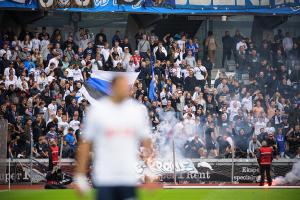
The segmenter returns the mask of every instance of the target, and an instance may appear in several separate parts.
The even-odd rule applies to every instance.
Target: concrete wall
[[[99,33],[100,29],[104,27],[105,34],[106,32],[109,44],[111,44],[111,40],[113,35],[114,35],[116,30],[120,30],[122,38],[125,34],[125,31],[127,23],[127,14],[103,13],[81,13],[80,20],[77,25],[73,22],[71,17],[71,13],[63,12],[57,12],[51,13],[43,18],[28,25],[27,28],[29,30],[41,30],[42,27],[45,26],[47,27],[49,33],[52,33],[54,29],[58,28],[61,29],[65,37],[67,36],[69,32],[76,32],[76,26],[81,27],[87,28],[90,32],[95,34]]]
[[[217,63],[216,67],[220,67],[222,58],[222,38],[226,30],[230,31],[232,37],[237,29],[238,29],[244,37],[251,37],[252,26],[253,20],[253,16],[229,16],[226,22],[221,21],[221,17],[215,17],[210,19],[209,29],[213,31],[219,47],[217,51]],[[264,39],[269,36],[273,36],[279,28],[283,30],[283,32],[289,31],[294,38],[300,36],[300,16],[293,16],[289,17],[288,21],[280,25],[272,31],[266,31],[263,33]],[[202,42],[206,35],[206,23],[202,23],[196,35],[201,43],[201,49],[203,50]]]
[[[132,16],[128,14],[116,13],[81,13],[81,20],[78,24],[79,27],[85,27],[95,34],[99,32],[100,28],[104,28],[107,35],[109,43],[111,44],[111,38],[118,29],[121,33],[121,37],[128,35],[133,48],[135,45],[135,41],[134,37],[139,28]],[[227,29],[233,36],[237,28],[239,29],[242,35],[250,38],[252,29],[253,16],[248,16],[229,16],[225,22],[221,21],[221,16],[215,17],[210,17],[209,29],[213,31],[219,46],[217,53],[217,67],[220,67],[222,56],[222,43],[221,39]],[[61,28],[66,33],[74,31],[74,26],[70,16],[72,13],[62,12],[55,12],[27,26],[29,30],[39,30],[43,26],[49,26],[48,32],[52,32],[56,28]],[[300,35],[300,16],[292,16],[288,21],[272,31],[263,33],[265,38],[268,35],[273,35],[279,27],[284,31],[289,31],[293,37]],[[204,21],[199,28],[195,37],[199,39],[202,51],[203,49],[202,42],[206,36],[207,30],[207,26]],[[9,19],[4,19],[6,25],[15,24]],[[149,27],[144,31],[151,31],[154,27]]]
[[[202,23],[197,32],[195,37],[197,37],[200,42],[201,51],[200,54],[202,58],[204,46],[203,45],[203,40],[206,38],[208,30],[212,30],[215,36],[218,46],[216,60],[217,58],[216,66],[218,69],[221,65],[222,53],[222,38],[226,30],[230,31],[230,32],[232,36],[234,35],[236,30],[239,29],[241,33],[244,37],[250,37],[251,35],[253,17],[251,16],[232,16],[227,18],[227,21],[221,21],[221,16],[217,17],[210,18],[208,24],[205,22]]]
[[[277,31],[277,29],[282,29],[284,33],[285,32],[287,31],[290,32],[291,36],[294,37],[299,37],[300,35],[300,16],[292,16],[291,18],[290,16],[287,22],[282,24],[273,31],[275,35]]]

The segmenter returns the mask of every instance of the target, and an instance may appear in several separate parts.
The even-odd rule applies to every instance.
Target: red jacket
[[[51,157],[52,165],[55,166],[58,164],[59,156],[59,150],[58,146],[53,146],[55,147],[51,146],[50,149],[51,147],[51,155],[50,155]]]
[[[137,55],[133,55],[130,60],[134,62],[133,63],[136,65],[139,65],[141,60],[141,56]]]
[[[272,151],[273,151],[271,147],[261,147],[260,150],[260,158],[259,160],[261,165],[270,165],[272,161]]]

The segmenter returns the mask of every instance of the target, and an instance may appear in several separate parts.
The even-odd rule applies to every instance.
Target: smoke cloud
[[[273,182],[274,185],[300,185],[300,161],[298,161],[298,162],[294,164],[291,172],[287,173],[285,177],[280,176],[280,177],[275,178],[275,180]]]
[[[158,127],[155,135],[156,135],[155,139],[158,146],[157,153],[157,158],[165,160],[172,160],[173,154],[173,139],[175,144],[175,149],[176,159],[184,158],[183,157],[182,151],[185,141],[183,137],[182,131],[184,127],[181,121],[178,120],[175,116],[175,112],[165,112],[161,109],[159,109],[158,112],[160,123]]]

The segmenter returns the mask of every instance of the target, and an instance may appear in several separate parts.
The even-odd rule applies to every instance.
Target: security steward
[[[50,139],[49,144],[50,144],[49,149],[48,156],[49,154],[49,164],[48,171],[52,171],[54,167],[58,165],[59,159],[59,147],[57,145],[55,140],[54,139]]]
[[[258,162],[260,166],[260,173],[261,177],[260,186],[264,186],[265,174],[266,173],[268,184],[270,186],[272,185],[272,181],[270,172],[272,160],[273,160],[273,148],[268,146],[266,141],[262,141],[262,147],[260,148],[257,156]]]

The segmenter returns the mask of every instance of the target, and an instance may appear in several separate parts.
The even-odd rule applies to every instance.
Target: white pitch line
[[[300,186],[184,186],[168,185],[164,185],[163,188],[166,189],[300,189]]]

